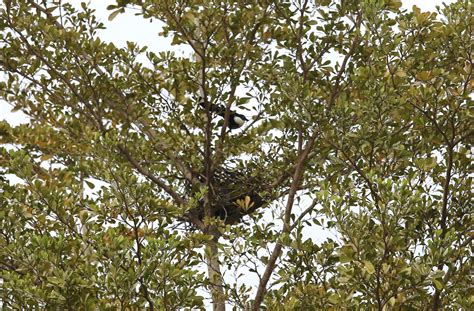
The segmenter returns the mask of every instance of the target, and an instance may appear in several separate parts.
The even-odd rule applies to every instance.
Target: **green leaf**
[[[444,287],[443,283],[440,281],[436,279],[432,279],[432,281],[434,285],[437,290],[442,290]]]
[[[396,12],[400,11],[399,10],[402,6],[402,1],[398,0],[388,0],[386,3],[387,6],[389,10]]]
[[[120,9],[114,11],[109,15],[108,20],[111,21],[115,18],[118,14],[123,13],[125,12],[124,8],[120,8]]]
[[[369,261],[363,261],[364,265],[364,269],[366,272],[370,274],[374,274],[375,272],[375,268],[373,264]]]
[[[340,299],[339,295],[335,294],[331,294],[328,299],[329,302],[333,304],[338,304],[340,300]]]
[[[54,155],[52,154],[48,154],[41,156],[40,159],[42,162],[47,161],[54,157]]]
[[[95,188],[95,184],[89,181],[85,180],[85,182],[90,189],[94,189]]]
[[[416,77],[417,79],[423,81],[427,81],[431,79],[432,78],[432,74],[431,71],[422,71],[418,73],[417,72]]]

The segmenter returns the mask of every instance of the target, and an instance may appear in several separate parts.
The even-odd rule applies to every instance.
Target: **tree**
[[[236,309],[300,310],[309,309],[472,309],[473,301],[469,275],[473,233],[471,198],[472,95],[472,3],[460,0],[431,14],[414,7],[411,12],[400,11],[401,1],[179,1],[121,0],[109,6],[111,19],[131,8],[144,18],[164,23],[160,35],[192,49],[194,54],[182,57],[170,52],[154,53],[130,41],[124,49],[102,41],[96,35],[104,27],[85,4],[79,9],[61,1],[5,0],[0,9],[1,48],[0,67],[4,75],[0,90],[2,100],[28,115],[30,123],[13,127],[5,122],[0,123],[2,173],[21,179],[16,185],[1,177],[1,230],[2,306],[7,309],[31,307],[49,309],[151,309],[204,308],[207,289],[214,310],[224,310],[226,303]],[[252,118],[241,129],[229,131],[229,116],[237,109]],[[317,243],[309,232],[320,229],[333,231],[336,236]],[[213,113],[213,104],[226,107],[223,120]],[[204,107],[197,104],[199,95],[204,98]]]

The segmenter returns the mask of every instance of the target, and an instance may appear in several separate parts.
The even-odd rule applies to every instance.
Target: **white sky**
[[[158,37],[158,34],[161,30],[160,24],[156,20],[152,23],[143,19],[139,16],[135,16],[133,11],[128,11],[124,14],[119,14],[113,21],[109,22],[108,18],[110,11],[105,10],[108,5],[115,3],[116,1],[96,0],[89,2],[91,7],[95,9],[99,21],[103,22],[107,29],[99,33],[101,39],[111,42],[118,46],[124,46],[127,41],[133,41],[142,46],[146,45],[150,50],[155,52],[167,50],[172,50],[179,52],[190,53],[190,50],[183,51],[180,47],[170,46],[170,40]],[[29,122],[28,120],[21,112],[11,113],[10,110],[12,108],[3,101],[0,101],[0,120],[6,120],[13,125]],[[410,10],[414,4],[424,11],[435,11],[437,6],[442,6],[443,3],[451,3],[455,0],[430,0],[421,1],[411,0],[405,0],[403,3],[403,8]],[[329,237],[334,238],[334,233],[309,228],[310,232],[306,229],[304,233],[311,237],[316,241],[321,242]],[[79,7],[79,5],[82,1],[78,0],[68,0]],[[253,280],[246,280],[246,284],[257,282],[257,279]]]
[[[103,22],[107,29],[103,30],[99,35],[103,40],[112,42],[118,46],[124,46],[127,41],[133,41],[142,46],[147,45],[150,50],[155,52],[167,50],[173,50],[177,52],[182,52],[187,53],[191,50],[183,50],[182,47],[171,46],[170,41],[164,38],[158,37],[158,34],[161,30],[161,26],[156,20],[152,23],[144,19],[139,16],[135,16],[131,9],[124,14],[119,14],[113,21],[109,22],[108,18],[110,11],[105,10],[108,5],[115,3],[116,1],[96,0],[88,2],[90,6],[96,10],[96,15],[99,21]],[[28,120],[21,112],[11,113],[11,107],[4,102],[0,100],[0,120],[6,120],[13,125],[29,122]],[[442,6],[443,3],[451,3],[455,0],[448,0],[444,1],[440,0],[423,1],[411,0],[403,0],[403,8],[411,10],[412,6],[416,5],[424,11],[435,11],[437,6]],[[69,2],[78,6],[82,1],[78,0],[69,0]]]
[[[115,1],[97,0],[93,0],[88,2],[90,6],[96,10],[96,16],[107,28],[100,33],[100,36],[103,40],[112,42],[118,46],[124,46],[127,41],[133,41],[142,46],[147,45],[151,51],[157,52],[158,51],[171,50],[188,53],[190,50],[183,51],[181,47],[173,46],[170,45],[170,40],[158,37],[158,34],[161,30],[161,26],[156,20],[152,23],[143,19],[139,16],[135,16],[133,11],[129,10],[124,14],[119,14],[113,21],[109,22],[108,18],[110,11],[105,10],[108,5],[115,3]],[[437,6],[442,6],[443,3],[451,3],[455,0],[426,0],[422,1],[412,0],[403,0],[403,8],[411,10],[412,6],[416,5],[424,11],[435,11]],[[11,113],[11,107],[4,102],[0,100],[0,120],[6,120],[13,125],[29,122],[28,120],[21,112]],[[78,0],[69,0],[69,2],[78,6],[82,1]]]

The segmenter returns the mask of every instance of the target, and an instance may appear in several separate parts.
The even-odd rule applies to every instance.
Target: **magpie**
[[[240,128],[248,119],[243,115],[239,113],[232,111],[230,111],[229,118],[229,122],[228,126],[231,130]],[[225,117],[225,113],[226,109],[223,105],[217,105],[213,104],[210,108],[210,111],[223,118]],[[207,108],[206,107],[205,103],[202,97],[199,97],[199,105],[203,107],[203,108]]]

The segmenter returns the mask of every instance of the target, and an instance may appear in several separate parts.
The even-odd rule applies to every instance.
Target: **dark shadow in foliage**
[[[252,174],[246,169],[238,168],[220,168],[214,172],[212,187],[209,191],[212,191],[213,195],[212,209],[213,209],[212,215],[217,218],[223,220],[225,224],[232,225],[240,222],[243,217],[250,214],[264,205],[266,201],[262,195],[266,188],[260,177]],[[194,215],[198,215],[199,219],[203,221],[204,215],[204,205],[202,201],[195,208],[188,212]],[[242,204],[247,201],[248,205]]]

